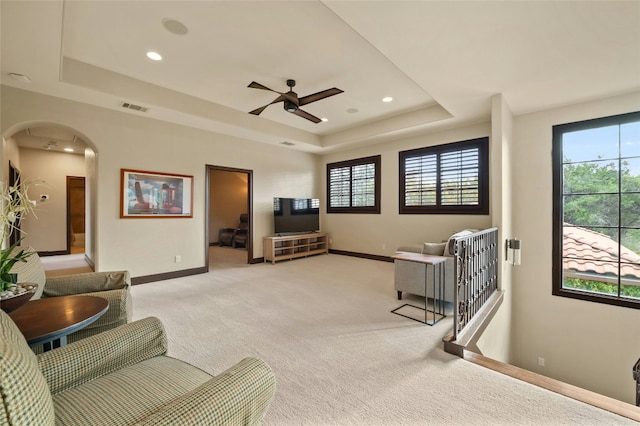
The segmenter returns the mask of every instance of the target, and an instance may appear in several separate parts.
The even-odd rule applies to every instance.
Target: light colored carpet
[[[42,256],[41,259],[47,277],[92,272],[91,268],[87,263],[85,259],[84,251],[80,253],[68,255],[52,256]]]
[[[274,369],[277,380],[277,394],[264,420],[265,425],[556,425],[566,424],[587,425],[638,424],[627,419],[494,372],[444,352],[441,339],[451,328],[450,316],[432,327],[389,313],[400,305],[393,287],[393,264],[336,255],[324,255],[272,264],[245,265],[246,251],[238,251],[234,268],[234,252],[215,252],[229,248],[213,248],[211,273],[141,285],[133,287],[134,319],[155,315],[164,322],[169,338],[170,355],[187,361],[215,375],[247,356],[261,357]]]

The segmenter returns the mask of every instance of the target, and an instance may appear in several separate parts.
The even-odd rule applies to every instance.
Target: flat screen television
[[[310,233],[319,231],[319,199],[295,198],[274,197],[274,231],[276,235],[297,234]]]

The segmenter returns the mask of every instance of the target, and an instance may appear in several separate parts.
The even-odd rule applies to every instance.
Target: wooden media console
[[[296,258],[319,254],[328,254],[329,247],[327,233],[314,233],[280,236],[271,236],[263,238],[264,248],[264,262],[271,261],[274,265],[276,261]]]

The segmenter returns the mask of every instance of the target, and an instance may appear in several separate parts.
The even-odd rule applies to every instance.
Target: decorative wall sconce
[[[505,241],[505,251],[506,261],[515,266],[521,264],[521,240],[515,239],[509,239]]]

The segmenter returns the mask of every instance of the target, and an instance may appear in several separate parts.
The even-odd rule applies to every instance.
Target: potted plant
[[[29,187],[44,184],[41,180],[33,179],[10,186],[0,182],[2,189],[2,207],[0,217],[0,243],[4,246],[8,237],[17,227],[21,218],[31,213],[35,216],[36,201],[29,198],[28,191]],[[32,252],[28,252],[23,249],[18,249],[21,238],[8,248],[0,249],[0,298],[3,302],[2,308],[6,311],[4,302],[8,299],[20,296],[25,297],[24,293],[31,293],[35,290],[34,285],[22,286],[17,283],[17,274],[11,274],[11,268],[18,262],[26,262]]]

